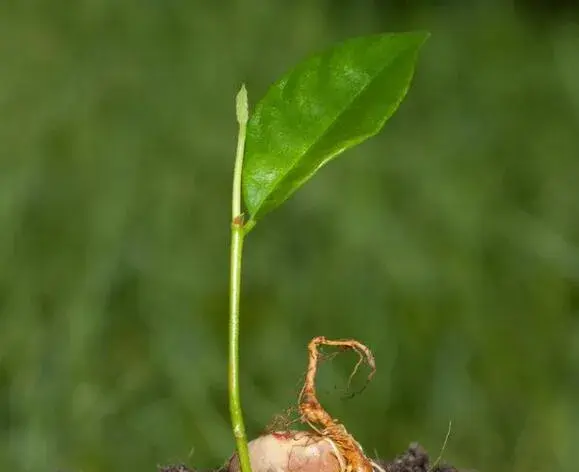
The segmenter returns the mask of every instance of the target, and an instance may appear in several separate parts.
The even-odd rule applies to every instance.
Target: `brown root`
[[[367,380],[369,382],[376,370],[374,357],[370,349],[358,341],[350,339],[336,340],[329,340],[322,336],[318,336],[311,340],[308,346],[309,362],[304,385],[299,396],[298,405],[302,422],[307,424],[322,437],[326,438],[331,441],[339,453],[336,456],[340,462],[340,472],[372,472],[376,469],[381,470],[381,467],[368,458],[360,445],[339,421],[333,418],[322,406],[317,398],[315,386],[315,379],[320,358],[319,347],[324,345],[353,350],[358,354],[359,359],[348,381],[348,386],[359,368],[364,361],[370,366],[371,370]]]

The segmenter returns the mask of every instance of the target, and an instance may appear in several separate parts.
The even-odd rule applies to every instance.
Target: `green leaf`
[[[408,33],[384,34],[350,39],[302,62],[276,82],[257,105],[248,123],[246,147],[243,170],[243,191],[245,203],[253,224],[267,213],[280,205],[308,180],[326,163],[347,149],[378,133],[388,119],[395,112],[408,90],[413,74],[418,51],[429,35],[426,31]]]

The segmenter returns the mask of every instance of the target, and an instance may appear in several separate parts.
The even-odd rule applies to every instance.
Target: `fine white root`
[[[326,441],[329,443],[340,466],[340,472],[346,472],[347,466],[344,458],[342,454],[336,444],[329,438],[324,438],[324,441]]]
[[[386,472],[384,468],[379,465],[379,464],[372,460],[370,460],[370,462],[374,470],[374,471],[379,472]]]

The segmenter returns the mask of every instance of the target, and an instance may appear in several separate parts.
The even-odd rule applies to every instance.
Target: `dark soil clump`
[[[460,470],[450,465],[443,463],[435,464],[431,464],[428,454],[424,448],[417,443],[413,443],[409,447],[406,452],[389,462],[387,461],[379,460],[378,463],[384,468],[386,472],[461,472]]]
[[[378,464],[387,472],[461,472],[461,470],[445,463],[431,464],[428,454],[424,448],[417,443],[413,443],[409,447],[406,452],[397,457],[393,461],[377,460]],[[216,469],[208,470],[195,469],[189,468],[184,465],[173,465],[169,466],[163,466],[158,468],[158,472],[226,472],[227,468],[221,467]]]

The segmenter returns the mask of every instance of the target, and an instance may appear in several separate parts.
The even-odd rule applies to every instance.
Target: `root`
[[[357,372],[362,363],[366,362],[371,367],[371,372],[368,376],[366,386],[376,371],[374,357],[369,348],[357,341],[349,339],[341,340],[329,340],[322,336],[312,339],[308,346],[309,362],[304,384],[299,396],[298,405],[302,422],[306,423],[321,436],[330,440],[340,454],[336,454],[341,466],[341,472],[383,472],[382,468],[372,461],[365,455],[361,446],[338,420],[334,419],[321,405],[316,396],[315,379],[320,359],[319,346],[332,346],[355,351],[358,355],[359,359],[348,381],[348,389],[353,377]]]
[[[442,459],[445,450],[451,433],[452,427],[452,421],[450,421],[449,424],[448,428],[442,447],[438,457],[437,458],[429,468],[427,472],[432,472],[439,464]]]
[[[297,409],[295,407],[291,407],[284,412],[280,414],[275,415],[265,429],[265,434],[273,434],[282,431],[290,430],[292,425],[298,422],[300,418],[291,419]]]

